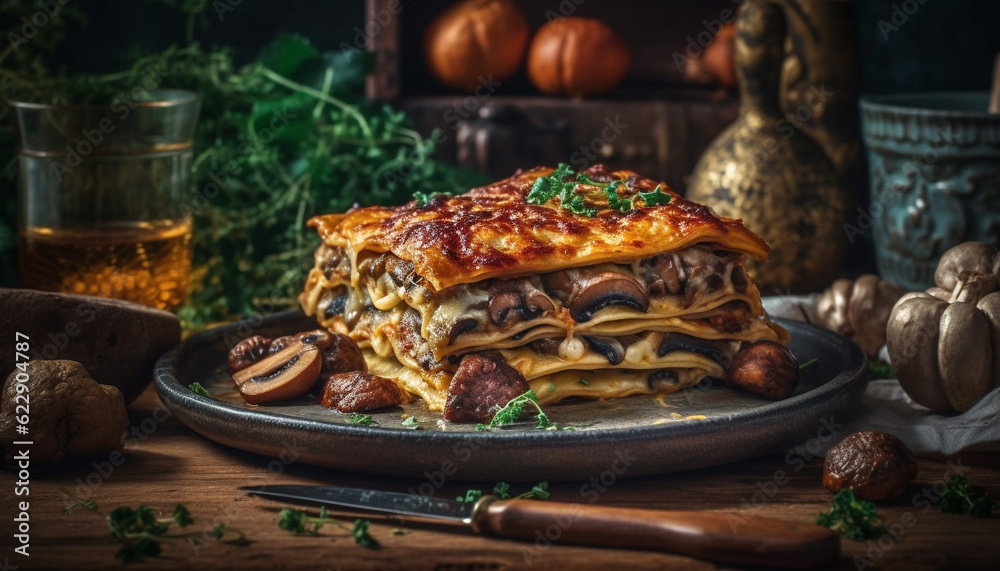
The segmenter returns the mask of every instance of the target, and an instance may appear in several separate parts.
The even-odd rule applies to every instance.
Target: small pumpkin
[[[519,68],[530,37],[530,27],[524,14],[513,0],[466,0],[450,7],[437,17],[426,30],[424,37],[424,47],[425,59],[432,74],[445,85],[466,92],[472,92],[485,81],[504,81],[516,72]]]
[[[527,64],[528,75],[534,86],[544,93],[554,95],[585,96],[602,94],[612,90],[623,80],[629,68],[631,57],[629,49],[623,38],[609,26],[599,19],[580,17],[566,17],[553,20],[542,26],[536,34],[530,45]]]
[[[967,242],[949,249],[940,260],[935,276],[936,285],[925,292],[911,292],[901,297],[892,310],[887,329],[887,348],[892,364],[901,385],[912,400],[933,410],[965,412],[1000,383],[1000,292],[998,288],[998,274],[1000,259],[994,246],[981,242]]]
[[[865,274],[855,279],[838,279],[821,295],[817,302],[817,312],[820,325],[854,340],[869,357],[876,357],[879,351],[886,341],[886,328],[892,308],[904,292],[900,287],[873,274]]]
[[[738,82],[735,67],[734,55],[735,35],[735,24],[729,23],[722,26],[716,36],[700,56],[690,60],[685,65],[684,72],[687,79],[695,83],[715,84],[726,89],[736,89]]]

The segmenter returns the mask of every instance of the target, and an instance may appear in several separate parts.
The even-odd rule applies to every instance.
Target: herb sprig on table
[[[207,48],[194,40],[195,25],[213,5],[207,0],[171,2],[188,14],[187,42],[156,52],[129,50],[123,71],[104,75],[53,73],[46,68],[38,47],[50,47],[36,39],[5,60],[0,53],[0,98],[16,98],[53,103],[105,103],[145,81],[151,68],[163,78],[158,88],[191,89],[202,93],[202,104],[193,150],[191,187],[185,192],[185,207],[194,218],[192,287],[188,304],[178,312],[188,329],[239,316],[271,313],[294,306],[320,239],[305,223],[312,215],[344,211],[355,205],[402,204],[415,194],[431,197],[435,193],[458,192],[488,181],[483,177],[433,159],[440,132],[426,138],[416,131],[405,113],[364,98],[364,82],[374,63],[374,54],[359,51],[321,52],[302,36],[280,35],[247,65],[236,66],[231,48]],[[0,179],[12,188],[18,171],[11,137],[0,136]],[[35,3],[25,1],[23,9],[7,2],[3,8],[19,26],[23,15],[30,17]],[[6,106],[0,106],[0,128],[9,134]],[[59,22],[77,22],[63,18],[76,7],[68,6]],[[0,211],[0,234],[4,234],[4,217]]]
[[[351,533],[357,545],[372,549],[379,549],[380,543],[368,532],[370,521],[363,519],[356,519],[350,531],[340,520],[329,517],[327,508],[323,506],[320,510],[319,517],[311,517],[303,511],[287,508],[281,510],[278,525],[281,529],[292,532],[296,535],[318,535],[319,530],[327,524],[331,524]]]
[[[171,516],[167,518],[158,518],[152,508],[142,505],[134,509],[127,507],[116,508],[109,513],[106,518],[112,538],[123,544],[114,557],[124,563],[141,562],[147,558],[156,557],[161,554],[161,542],[180,539],[199,544],[203,544],[204,531],[192,532],[168,533],[171,527],[175,525],[183,529],[195,522],[188,511],[182,504],[177,504]],[[208,535],[215,540],[236,545],[246,545],[250,543],[242,532],[221,524],[208,531]]]
[[[546,480],[535,485],[528,491],[514,497],[513,499],[532,499],[545,500],[549,499],[550,495],[548,488],[549,484]],[[482,489],[470,489],[462,496],[455,497],[457,502],[464,503],[474,503],[480,499],[484,493]],[[510,491],[510,485],[506,482],[497,482],[493,490],[493,495],[500,499],[512,499]]]
[[[955,475],[947,482],[947,486],[940,499],[940,507],[942,512],[950,514],[968,515],[975,518],[989,517],[994,509],[998,509],[998,503],[992,499],[986,489],[978,486],[970,486],[965,476]]]
[[[827,527],[838,534],[853,540],[863,540],[878,537],[882,532],[882,519],[876,512],[876,506],[871,502],[857,498],[849,488],[843,488],[833,497],[833,504],[829,512],[821,513],[816,517],[816,524]]]

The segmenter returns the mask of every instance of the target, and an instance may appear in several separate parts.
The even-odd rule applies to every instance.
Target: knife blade
[[[390,513],[404,517],[428,518],[469,525],[475,532],[516,539],[536,540],[543,537],[550,541],[605,547],[654,550],[685,555],[725,563],[790,567],[815,567],[829,564],[839,556],[839,537],[828,529],[814,524],[803,524],[756,516],[744,517],[718,512],[707,512],[645,509],[519,499],[502,500],[492,496],[484,496],[473,505],[452,500],[385,491],[329,486],[267,485],[239,488],[249,494],[279,500],[290,500]]]

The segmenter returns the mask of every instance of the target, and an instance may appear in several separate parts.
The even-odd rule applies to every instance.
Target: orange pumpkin
[[[447,86],[470,93],[485,81],[504,81],[518,70],[530,36],[530,28],[522,10],[511,0],[466,0],[450,7],[435,19],[425,33],[424,40],[425,59],[429,68],[436,78]]]
[[[545,93],[555,95],[585,96],[605,93],[615,88],[624,78],[628,70],[631,58],[629,49],[622,37],[606,24],[598,19],[579,17],[568,17],[553,20],[542,26],[536,34],[529,49],[527,68],[529,77],[536,88]]]

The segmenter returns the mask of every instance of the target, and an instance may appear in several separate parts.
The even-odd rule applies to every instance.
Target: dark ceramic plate
[[[155,385],[161,399],[182,422],[207,438],[232,447],[277,458],[358,472],[424,478],[432,485],[446,478],[488,481],[584,480],[605,475],[639,476],[715,466],[782,450],[818,435],[824,423],[842,422],[859,400],[867,380],[867,359],[857,345],[838,334],[797,322],[780,321],[792,333],[790,348],[802,363],[817,357],[819,362],[805,369],[796,395],[776,403],[709,383],[660,398],[644,395],[606,401],[567,401],[546,407],[546,412],[560,427],[573,426],[576,430],[538,430],[527,420],[512,428],[476,433],[473,425],[448,423],[418,400],[403,408],[419,420],[419,429],[403,427],[400,408],[371,415],[380,425],[369,427],[350,424],[348,415],[326,409],[307,396],[284,404],[248,406],[235,390],[226,369],[228,346],[253,333],[273,337],[315,328],[315,320],[293,311],[253,322],[235,323],[198,334],[161,358],[156,366]],[[219,400],[195,395],[186,386],[197,380]]]

